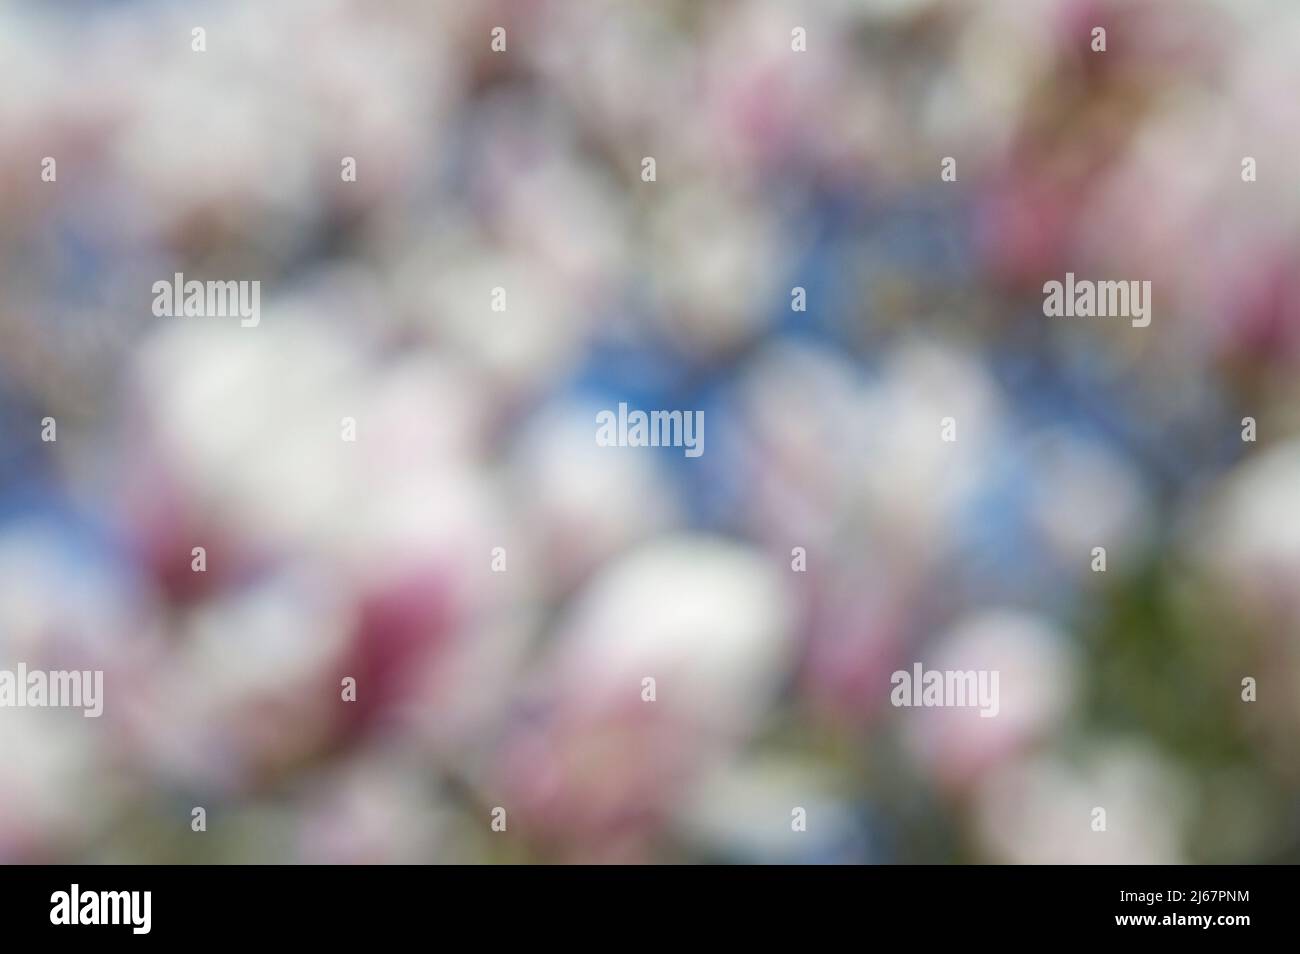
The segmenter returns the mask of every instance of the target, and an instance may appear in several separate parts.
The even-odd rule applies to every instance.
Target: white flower
[[[750,722],[768,703],[792,661],[790,639],[791,604],[779,566],[741,545],[703,536],[677,536],[653,542],[612,563],[588,585],[560,627],[557,663],[564,674],[565,691],[601,697],[615,692],[638,696],[642,677],[656,677],[661,697],[705,726],[725,729],[750,728]]]
[[[1184,780],[1155,752],[1138,745],[1113,744],[1091,753],[1082,765],[1071,764],[1055,757],[1041,757],[1009,764],[981,781],[973,810],[978,836],[995,862],[1019,864],[1179,864],[1186,861],[1181,848],[1182,828],[1190,808]],[[1105,831],[1093,830],[1104,821]]]
[[[1293,623],[1300,618],[1300,603],[1296,596],[1300,578],[1300,470],[1300,439],[1276,445],[1244,461],[1226,477],[1208,499],[1204,516],[1194,521],[1189,542],[1194,548],[1194,557],[1242,609],[1272,619],[1278,614]]]
[[[981,707],[899,709],[899,716],[904,722],[904,737],[915,758],[942,782],[961,785],[997,763],[1011,757],[1056,729],[1075,702],[1074,652],[1062,633],[1043,617],[1014,610],[986,610],[964,618],[940,639],[932,656],[922,659],[925,669],[997,672],[997,697],[993,716],[985,716]]]

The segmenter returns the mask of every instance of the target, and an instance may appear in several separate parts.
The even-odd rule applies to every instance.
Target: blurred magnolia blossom
[[[461,821],[448,805],[440,803],[420,766],[381,751],[367,754],[330,768],[310,781],[302,811],[296,822],[299,853],[307,864],[420,864],[434,856],[453,861],[457,856],[448,850]]]
[[[650,676],[663,684],[662,698],[679,714],[699,723],[701,736],[746,733],[789,671],[791,610],[785,574],[746,545],[690,535],[666,536],[613,562],[588,584],[559,624],[553,660],[561,686],[587,686],[581,694],[597,701],[610,695],[623,697],[627,679],[640,696],[642,679]]]
[[[1030,452],[1039,473],[1030,507],[1032,517],[1059,561],[1079,574],[1089,572],[1093,564],[1092,550],[1099,546],[1105,549],[1105,571],[1123,570],[1137,560],[1141,548],[1149,542],[1151,502],[1129,461],[1093,443],[1081,441],[1062,434],[1046,434],[1033,441]]]
[[[940,637],[932,652],[923,651],[925,669],[947,672],[997,673],[996,700],[987,710],[978,706],[925,708],[904,711],[908,717],[902,731],[905,742],[914,759],[942,785],[963,788],[975,782],[997,766],[1014,759],[1051,736],[1069,716],[1077,692],[1074,651],[1065,635],[1047,620],[1033,614],[1007,610],[985,610],[966,617]]]
[[[1278,156],[1292,149],[1292,143],[1267,130],[1244,130],[1227,120],[1207,135],[1205,103],[1192,100],[1151,121],[1133,147],[1131,155],[1097,191],[1097,199],[1080,218],[1079,232],[1085,255],[1100,266],[1114,270],[1122,260],[1129,271],[1148,276],[1159,291],[1156,306],[1163,315],[1178,315],[1188,324],[1180,337],[1207,361],[1244,352],[1279,358],[1294,356],[1300,336],[1300,313],[1296,309],[1296,291],[1284,263],[1292,261],[1300,244],[1300,208],[1274,174]],[[1263,167],[1256,181],[1242,182],[1246,160]],[[1155,176],[1167,183],[1152,196],[1148,184]],[[1175,256],[1169,246],[1176,235],[1182,250]],[[1248,142],[1251,152],[1243,152],[1241,142]]]
[[[0,533],[0,669],[13,674],[23,667],[28,671],[103,671],[101,719],[87,720],[78,709],[0,707],[0,860],[44,863],[76,850],[115,814],[117,791],[106,776],[112,757],[101,734],[80,723],[105,719],[116,725],[122,719],[126,675],[142,651],[132,638],[142,607],[123,597],[131,588],[113,575],[112,570],[75,551],[72,544],[36,521],[6,525]],[[87,805],[82,793],[98,788],[103,796]]]
[[[690,780],[756,730],[760,716],[791,665],[789,598],[774,567],[744,546],[703,537],[667,537],[616,560],[587,585],[558,624],[534,704],[510,733],[495,788],[504,791],[531,833],[573,858],[646,858],[651,836],[666,824],[673,804]]]
[[[0,708],[0,859],[385,862],[560,860],[869,861],[933,856],[918,832],[970,827],[978,860],[1169,861],[1295,854],[1284,816],[1294,797],[1298,460],[1294,417],[1300,199],[1286,184],[1295,147],[1297,8],[1268,2],[852,0],[626,3],[417,0],[231,0],[222,4],[0,5],[0,665],[104,670],[105,716]],[[1041,286],[1064,276],[1153,282],[1149,329],[1043,321]],[[710,435],[701,459],[595,444],[595,412],[621,403],[705,411]],[[174,275],[263,283],[258,327],[150,315],[151,286]],[[890,673],[912,665],[999,673],[998,710],[890,707]],[[1108,742],[1091,701],[1119,700],[1111,718],[1143,717],[1137,747]],[[1217,841],[1184,830],[1191,811],[1228,813]],[[1256,417],[1260,443],[1239,441],[1237,419]],[[188,826],[196,805],[210,810],[202,838]]]
[[[337,593],[330,594],[327,580],[288,580],[272,576],[250,591],[236,591],[201,604],[175,634],[177,645],[136,673],[118,705],[124,712],[124,733],[141,762],[140,769],[208,791],[229,792],[255,787],[286,765],[321,750],[338,726],[338,697],[332,677],[344,657],[353,614]]]
[[[1300,244],[1300,206],[1278,173],[1295,150],[1296,132],[1274,90],[1287,89],[1295,71],[1294,49],[1300,22],[1293,8],[1259,8],[1251,16],[1219,4],[1191,3],[1177,20],[1159,15],[1161,4],[1099,4],[1090,18],[1087,4],[1046,3],[983,3],[966,38],[977,65],[969,80],[989,89],[982,102],[1003,105],[1005,133],[989,138],[993,116],[978,123],[985,143],[1002,141],[1007,153],[982,204],[986,249],[996,268],[1031,286],[1071,268],[1120,277],[1140,275],[1154,284],[1154,322],[1178,322],[1178,330],[1164,337],[1178,349],[1182,366],[1246,353],[1276,361],[1295,358],[1300,332],[1299,292],[1288,268]],[[1097,82],[1097,101],[1071,120],[1082,132],[1054,138],[1047,132],[1067,119],[1037,115],[1028,102],[1007,101],[1006,96],[1025,97],[1046,84],[1069,84]],[[1080,50],[1094,25],[1104,22],[1114,38],[1090,79],[1077,52],[1067,55],[1062,45]],[[1158,360],[1166,351],[1150,348],[1150,336],[1117,335],[1100,344]],[[984,30],[1025,37],[1024,42],[990,44]],[[1025,72],[1008,80],[1010,69]]]
[[[913,605],[925,577],[916,574],[913,568],[898,566],[879,550],[862,548],[851,541],[839,540],[833,548],[812,550],[810,567],[796,590],[802,601],[804,644],[799,677],[802,697],[814,709],[856,732],[878,729],[880,715],[888,708],[888,678],[912,637]]]
[[[622,551],[682,522],[681,508],[664,475],[662,462],[650,454],[622,453],[595,445],[595,404],[570,402],[541,407],[521,428],[511,450],[507,477],[511,499],[518,502],[514,517],[524,539],[534,541],[539,554],[546,554],[535,571],[553,596],[559,597]]]
[[[868,459],[881,465],[865,467],[859,478],[871,521],[893,548],[912,558],[931,559],[939,556],[961,511],[987,480],[1004,432],[1002,400],[993,382],[972,358],[952,349],[917,341],[904,343],[891,353],[883,374],[875,388],[861,426],[870,435]],[[951,419],[953,440],[945,440],[945,421]]]
[[[110,820],[116,809],[116,792],[107,787],[100,788],[101,797],[89,805],[82,794],[99,786],[106,766],[97,755],[95,734],[82,724],[87,722],[79,711],[26,708],[6,709],[0,722],[0,798],[0,858],[10,863],[50,863],[64,853],[72,854]]]
[[[766,346],[748,363],[738,389],[749,431],[752,479],[747,487],[748,520],[753,533],[776,544],[791,542],[817,553],[832,544],[843,526],[861,524],[862,473],[871,467],[870,434],[859,422],[871,406],[871,394],[865,375],[846,357],[829,349],[782,341]]]
[[[755,864],[851,861],[860,863],[869,859],[869,844],[858,822],[839,794],[845,786],[824,767],[813,761],[764,755],[726,762],[706,774],[682,802],[678,821],[688,842],[702,845],[722,860]]]
[[[1258,624],[1293,629],[1300,621],[1300,508],[1295,488],[1300,487],[1300,441],[1291,440],[1272,447],[1238,465],[1209,493],[1205,508],[1188,521],[1187,545],[1190,557],[1210,575],[1236,612]]]
[[[619,290],[610,277],[621,275],[630,265],[630,220],[627,197],[619,191],[611,171],[578,152],[577,145],[566,140],[561,148],[552,146],[552,153],[539,158],[537,141],[522,145],[512,166],[491,182],[495,213],[505,231],[513,237],[521,253],[539,261],[555,283],[568,290],[576,299],[568,306],[577,313]],[[548,133],[544,142],[554,139],[553,128],[540,131]]]
[[[133,483],[164,492],[140,494],[141,524],[167,536],[209,529],[218,541],[230,535],[253,554],[306,545],[337,556],[378,531],[366,513],[381,514],[405,488],[460,484],[482,440],[463,411],[473,395],[454,368],[413,354],[383,370],[360,360],[346,338],[299,320],[275,321],[252,339],[236,334],[244,329],[183,324],[155,337],[141,358],[137,401],[143,426],[131,426],[127,435],[141,443],[127,465],[138,473]],[[468,519],[476,492],[465,486],[466,495],[453,501],[422,492],[422,508],[468,530],[485,522]],[[192,512],[179,515],[202,524],[197,527],[148,511],[166,505],[168,492]],[[264,344],[268,339],[294,357],[286,363]],[[176,547],[183,541],[163,539],[153,546]],[[427,548],[451,545],[426,538]]]
[[[141,632],[157,609],[146,582],[112,565],[109,554],[82,553],[74,529],[59,531],[36,519],[8,522],[0,530],[0,668],[22,662],[51,669],[99,669],[109,672],[129,662],[144,642]]]
[[[526,393],[562,374],[575,363],[578,348],[587,330],[582,317],[586,314],[552,273],[521,258],[499,254],[495,249],[471,246],[463,249],[420,248],[409,260],[412,303],[429,329],[431,339],[463,356],[498,390]],[[427,263],[431,259],[441,261],[446,269],[429,276]]]
[[[702,12],[705,18],[697,91],[705,121],[683,127],[667,116],[660,135],[676,137],[694,163],[708,164],[746,182],[769,163],[846,160],[846,142],[865,146],[865,141],[850,134],[853,111],[846,104],[842,89],[853,77],[849,34],[815,4],[802,8],[795,17],[781,2],[762,0],[737,7],[706,7]],[[815,55],[791,56],[795,43],[815,51]],[[866,166],[871,156],[864,151],[852,157]]]
[[[455,634],[486,606],[489,550],[503,538],[501,512],[486,488],[468,478],[466,469],[478,451],[478,437],[464,429],[463,394],[451,369],[412,355],[379,379],[335,336],[287,317],[258,330],[262,340],[281,341],[295,357],[289,364],[267,360],[270,353],[222,330],[186,325],[156,339],[141,361],[140,406],[152,409],[135,428],[136,453],[126,464],[136,494],[134,531],[165,585],[193,606],[167,662],[147,675],[135,721],[161,760],[187,775],[199,771],[210,784],[243,784],[251,774],[319,752],[430,687],[422,667],[455,650]],[[341,707],[340,680],[350,675],[359,685],[355,706]],[[206,567],[194,574],[191,549],[203,546]],[[346,418],[355,423],[356,441],[344,440]],[[447,418],[427,414],[428,407],[447,408]]]
[[[659,141],[675,133],[673,118],[678,104],[689,95],[690,67],[696,60],[690,44],[674,27],[668,6],[625,5],[617,11],[573,3],[553,5],[546,21],[550,28],[539,31],[538,41],[529,54],[548,87],[562,92],[597,143],[614,152],[636,170],[644,153],[635,151],[648,137]],[[584,37],[584,43],[573,44],[574,36]]]
[[[1193,802],[1180,772],[1158,753],[1136,743],[1096,744],[1080,763],[1045,754],[1008,763],[980,780],[972,814],[978,838],[997,862],[1017,864],[1180,864],[1189,860],[1182,847],[1183,827],[1188,823]]]
[[[776,263],[784,259],[774,212],[725,181],[709,182],[693,177],[690,186],[665,185],[665,195],[647,211],[651,221],[647,238],[653,283],[662,299],[656,312],[667,323],[663,330],[688,351],[706,356],[738,349],[761,334],[772,310],[767,304],[789,293],[777,284]]]

